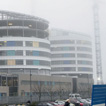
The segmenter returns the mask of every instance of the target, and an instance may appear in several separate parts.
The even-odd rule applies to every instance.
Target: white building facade
[[[47,29],[48,30],[49,25],[48,21],[45,20],[41,18],[23,14],[5,11],[0,11],[0,72],[3,73],[10,73],[14,74],[29,73],[31,70],[31,73],[35,74],[48,75],[50,74],[51,67],[50,66],[51,61],[50,56],[51,55],[50,50],[50,43],[48,39],[48,35],[49,36]]]
[[[88,78],[92,78],[93,76],[93,67],[92,50],[92,44],[91,37],[88,35],[83,34],[69,31],[67,31],[59,29],[52,29],[51,32],[50,40],[51,44],[51,59],[52,57],[51,64],[51,73],[52,75],[56,75],[67,76],[65,75],[71,76],[75,76],[85,78],[90,77]]]

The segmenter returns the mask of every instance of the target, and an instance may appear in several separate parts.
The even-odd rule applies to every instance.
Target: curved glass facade
[[[49,34],[48,32],[49,22],[41,18],[23,14],[18,14],[17,16],[17,13],[2,11],[4,12],[0,12],[0,15],[3,17],[0,17],[0,72],[15,73],[23,73],[23,69],[24,69],[24,73],[30,72],[30,69],[34,71],[36,75],[36,70],[42,70],[42,72],[46,74],[46,71],[44,70],[48,70],[50,74],[51,66],[50,67],[51,63],[50,57],[51,59],[50,47],[50,43],[48,39]]]
[[[80,34],[73,32],[64,31],[64,30],[53,29],[51,32],[50,43],[51,41],[51,49],[52,63],[51,61],[52,73],[54,75],[68,75],[66,74],[73,76],[71,75],[86,74],[93,74],[93,68],[92,51],[92,44],[90,36],[86,35]]]

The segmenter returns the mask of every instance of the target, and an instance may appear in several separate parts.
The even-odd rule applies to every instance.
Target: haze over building
[[[53,75],[70,76],[74,76],[84,78],[93,78],[93,69],[92,48],[92,40],[90,36],[82,33],[75,32],[69,31],[58,29],[52,29],[51,32],[50,40],[51,44],[51,62],[51,74]]]

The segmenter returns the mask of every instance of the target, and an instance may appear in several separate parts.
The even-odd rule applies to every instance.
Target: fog
[[[5,10],[17,12],[34,15],[40,17],[44,18],[49,21],[50,25],[50,28],[55,27],[53,28],[57,28],[75,31],[80,32],[91,35],[94,44],[94,28],[93,8],[93,0],[0,0],[0,10]],[[106,35],[105,37],[106,32],[105,27],[106,29],[106,1],[104,0],[100,0],[99,5],[99,11],[100,27],[101,45],[102,54],[102,58],[103,76],[104,81],[106,84],[106,76],[105,78],[106,70],[105,66],[106,60],[106,52],[105,48],[106,42],[105,43]],[[95,66],[95,61],[94,63],[94,78],[96,78]],[[94,62],[95,60],[95,49],[94,49],[93,50],[93,56]],[[93,43],[93,49],[94,47],[94,45]]]

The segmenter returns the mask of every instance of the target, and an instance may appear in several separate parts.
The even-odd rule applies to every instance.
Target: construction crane
[[[99,18],[99,7],[97,1],[98,0],[94,0],[93,10],[94,12],[94,27],[95,41],[95,46],[96,60],[96,68],[97,80],[97,84],[103,84],[103,80],[102,71],[102,65],[101,52],[101,46],[100,35],[100,31]]]

